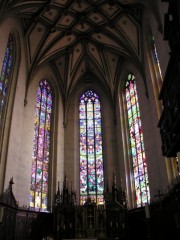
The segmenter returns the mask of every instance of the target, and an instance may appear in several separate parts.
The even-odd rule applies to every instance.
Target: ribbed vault
[[[48,62],[53,69],[57,77],[60,90],[66,99],[85,73],[94,73],[101,82],[113,98],[114,92],[119,83],[119,78],[123,61],[127,59],[135,64],[141,70],[143,69],[142,64],[141,38],[142,14],[144,7],[152,9],[155,14],[158,22],[157,4],[155,0],[77,0],[61,0],[31,1],[14,0],[10,1],[1,1],[0,6],[0,20],[2,21],[7,17],[14,17],[18,18],[22,21],[26,46],[28,59],[29,81],[36,70],[42,64]]]

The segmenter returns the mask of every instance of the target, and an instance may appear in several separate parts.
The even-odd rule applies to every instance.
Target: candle
[[[150,218],[150,213],[149,204],[147,202],[145,206],[145,212],[147,220],[148,219]]]

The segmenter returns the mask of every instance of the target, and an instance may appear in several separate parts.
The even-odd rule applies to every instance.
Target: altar
[[[111,191],[107,188],[104,194],[105,204],[103,205],[96,205],[89,197],[84,205],[77,205],[75,202],[75,193],[71,190],[68,189],[66,179],[63,185],[63,189],[64,190],[60,191],[59,187],[56,195],[55,206],[53,210],[54,220],[54,234],[57,240],[68,239],[89,239],[93,240],[102,239],[123,239],[126,233],[127,213],[127,206],[125,193],[121,188],[117,188],[115,179],[115,175],[113,178],[112,187]]]

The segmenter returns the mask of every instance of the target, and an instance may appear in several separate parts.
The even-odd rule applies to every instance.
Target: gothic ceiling
[[[91,73],[99,79],[112,96],[119,82],[119,75],[121,70],[121,66],[125,58],[131,60],[141,68],[141,43],[140,39],[142,21],[141,20],[143,7],[147,7],[153,10],[157,14],[157,5],[156,0],[51,0],[45,1],[12,0],[6,1],[0,0],[0,21],[9,16],[18,18],[22,21],[28,52],[28,56],[29,76],[31,76],[40,65],[47,62],[50,64],[59,80],[59,86],[64,96],[69,95],[85,73]]]

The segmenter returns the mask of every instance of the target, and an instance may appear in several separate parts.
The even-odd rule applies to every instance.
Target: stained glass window
[[[155,42],[154,36],[153,35],[151,41],[152,39],[152,48],[154,59],[154,63],[155,61],[159,74],[160,80],[163,81],[163,79],[161,69],[158,55],[156,47]]]
[[[80,135],[80,204],[84,204],[87,198],[89,198],[97,204],[103,204],[104,202],[103,191],[104,193],[104,180],[103,163],[102,140],[101,115],[101,108],[100,101],[98,96],[94,91],[88,90],[80,97],[79,106]]]
[[[130,151],[132,162],[133,171],[134,179],[134,185],[136,197],[136,201],[137,207],[143,206],[148,202],[150,201],[150,197],[149,184],[147,170],[146,158],[144,146],[143,134],[140,115],[140,111],[139,106],[137,93],[135,79],[134,75],[130,74],[129,74],[126,82],[126,86],[125,91],[127,108],[128,122],[129,132],[130,140],[129,138],[130,147]]]
[[[30,207],[37,209],[47,210],[48,186],[48,174],[49,162],[50,140],[50,129],[51,123],[52,101],[52,94],[50,86],[46,80],[42,80],[44,81],[40,81],[38,89],[35,118],[33,147],[32,162],[31,180],[30,199]]]
[[[0,127],[2,124],[3,119],[4,115],[4,112],[7,100],[8,91],[10,86],[11,80],[11,74],[13,65],[14,57],[14,50],[15,52],[14,44],[15,46],[13,36],[10,34],[9,36],[4,58],[1,72],[0,79]]]

